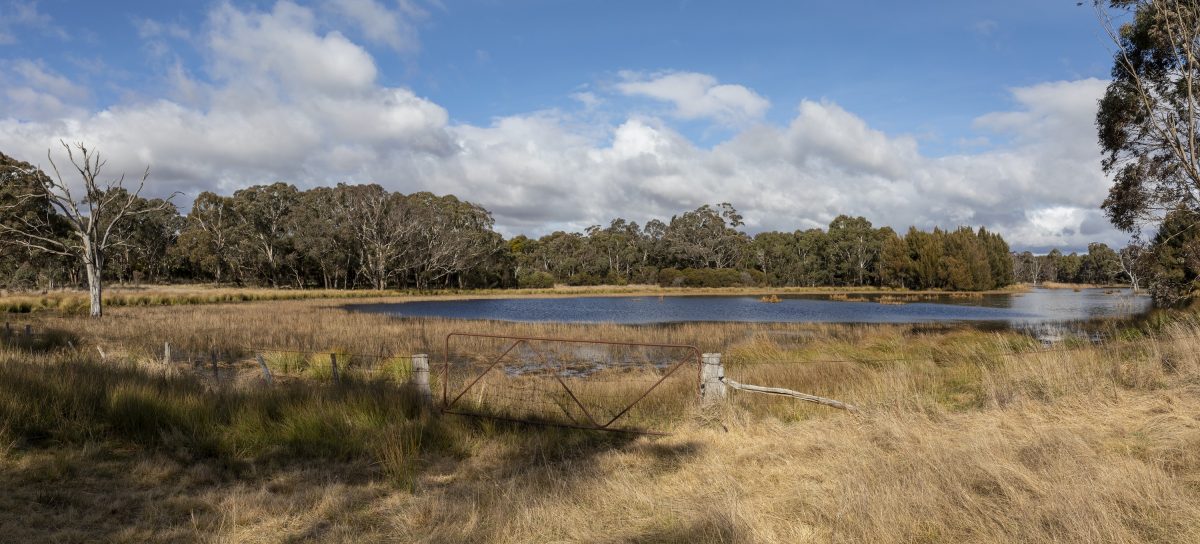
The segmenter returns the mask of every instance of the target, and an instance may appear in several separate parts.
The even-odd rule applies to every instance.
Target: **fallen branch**
[[[788,389],[767,387],[744,384],[722,377],[721,381],[728,386],[738,390],[786,396],[809,402],[815,403],[856,413],[861,411],[856,406],[832,399],[802,393]]]

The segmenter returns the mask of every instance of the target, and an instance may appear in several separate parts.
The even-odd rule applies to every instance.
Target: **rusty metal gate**
[[[583,429],[654,434],[661,434],[695,404],[698,396],[701,354],[694,345],[620,342],[600,340],[510,336],[455,332],[447,335],[441,373],[441,410],[446,413]]]

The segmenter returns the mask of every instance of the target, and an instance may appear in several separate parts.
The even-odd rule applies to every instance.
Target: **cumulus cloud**
[[[674,104],[674,115],[682,119],[709,119],[731,126],[741,126],[761,119],[770,106],[769,101],[751,90],[741,85],[721,84],[712,75],[690,72],[674,72],[650,74],[630,71],[624,71],[619,74],[623,81],[615,85],[616,90],[626,95],[646,97]]]
[[[347,20],[358,28],[366,39],[374,43],[385,45],[398,52],[411,52],[417,49],[419,44],[416,29],[409,20],[425,16],[424,12],[414,3],[402,0],[396,3],[396,8],[389,7],[375,0],[328,0],[327,5],[330,10]]]
[[[688,73],[628,74],[620,88],[577,93],[578,111],[549,110],[498,118],[486,126],[451,123],[446,109],[408,89],[380,85],[372,55],[345,35],[325,28],[310,9],[283,0],[268,11],[241,10],[226,4],[214,9],[201,43],[206,64],[194,70],[177,65],[165,76],[175,81],[179,97],[118,104],[98,110],[61,108],[55,115],[21,116],[18,108],[53,110],[6,94],[0,100],[0,150],[36,163],[58,139],[89,141],[109,156],[110,170],[136,172],[149,163],[155,196],[183,190],[190,198],[203,189],[226,193],[250,185],[282,180],[306,187],[344,182],[377,182],[395,191],[453,193],[492,209],[502,232],[538,235],[558,229],[580,229],[619,216],[642,223],[714,202],[731,201],[745,214],[750,231],[821,227],[841,213],[866,216],[877,225],[932,227],[983,226],[1002,232],[1016,248],[1081,247],[1094,240],[1121,242],[1097,209],[1109,186],[1100,169],[1092,125],[1096,100],[1105,86],[1100,80],[1057,82],[1012,89],[1012,110],[982,115],[974,126],[996,144],[978,152],[939,157],[924,156],[913,137],[887,134],[831,101],[802,101],[784,126],[760,121],[769,102],[744,86],[718,84],[710,75]],[[606,93],[640,95],[668,101],[677,109],[668,119],[634,111],[611,124],[593,121],[588,109],[605,101]],[[34,62],[19,65],[20,87],[63,102],[79,99],[80,86]],[[669,124],[673,117],[741,124],[735,135],[709,148],[700,147]]]

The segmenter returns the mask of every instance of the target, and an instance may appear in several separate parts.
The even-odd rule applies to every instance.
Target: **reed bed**
[[[0,532],[17,541],[168,541],[251,542],[288,540],[442,542],[1195,542],[1200,537],[1200,324],[1193,314],[1158,316],[1139,324],[1113,323],[1104,345],[1077,342],[1048,348],[1020,334],[955,327],[875,325],[760,325],[705,323],[651,327],[405,320],[345,311],[334,301],[300,300],[205,306],[116,308],[102,321],[46,314],[33,316],[36,329],[58,331],[33,343],[0,346]],[[731,391],[729,403],[714,412],[696,410],[685,382],[640,416],[652,424],[670,423],[673,435],[656,439],[584,432],[423,413],[404,384],[406,354],[438,352],[448,332],[462,331],[687,344],[722,353],[727,375],[740,382],[796,389],[854,403],[865,410],[854,415],[780,398]],[[184,360],[189,352],[248,355],[262,347],[276,347],[267,363],[284,377],[268,388],[258,379],[218,384]],[[316,371],[331,350],[362,368],[336,387]],[[174,367],[158,361],[165,340],[180,354]],[[545,386],[544,375],[509,376],[529,387]],[[596,379],[597,395],[627,393]],[[645,376],[626,376],[614,383],[636,386]],[[256,363],[244,359],[242,371],[253,377]]]
[[[390,297],[403,297],[409,300],[502,297],[624,296],[661,296],[815,294],[830,294],[834,297],[881,293],[906,293],[934,297],[952,293],[943,291],[912,291],[872,287],[783,287],[679,288],[637,284],[622,286],[559,286],[541,289],[500,289],[378,290],[243,288],[200,285],[154,285],[141,287],[118,285],[105,290],[103,304],[107,307],[177,306],[289,300],[334,299],[356,299]],[[89,296],[86,291],[64,289],[37,293],[0,291],[0,314],[26,314],[36,312],[53,312],[70,315],[84,315],[88,312]],[[1022,285],[1015,285],[1001,289],[969,294],[973,296],[988,294],[1021,292],[1029,287]]]

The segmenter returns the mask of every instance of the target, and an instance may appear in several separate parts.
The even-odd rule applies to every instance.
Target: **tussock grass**
[[[651,285],[604,286],[558,286],[542,289],[476,289],[404,290],[286,289],[221,287],[199,285],[170,285],[137,287],[119,286],[106,289],[103,300],[105,307],[177,306],[289,300],[391,298],[400,297],[411,300],[456,298],[501,297],[615,296],[638,295],[650,296],[800,294],[831,294],[842,297],[846,294],[899,293],[916,293],[932,296],[955,294],[947,291],[925,291],[872,287],[778,287],[680,288]],[[60,290],[36,294],[0,292],[0,314],[23,314],[46,311],[69,315],[84,315],[88,312],[89,296],[86,291]],[[977,297],[987,293],[1012,293],[1027,290],[1027,286],[1015,285],[1001,289],[971,294]]]
[[[1190,542],[1200,539],[1200,325],[1194,315],[1160,315],[1137,325],[1113,324],[1107,346],[1064,345],[1048,350],[1022,335],[954,327],[701,324],[642,327],[403,320],[346,312],[326,301],[282,301],[212,306],[117,308],[104,321],[37,315],[37,328],[70,331],[77,351],[64,344],[0,348],[0,513],[0,532],[17,541],[180,541],[249,542],[285,540],[443,542]],[[712,413],[696,413],[683,385],[643,415],[672,423],[673,436],[646,439],[421,413],[402,381],[412,352],[438,353],[444,335],[452,330],[692,344],[723,353],[729,377],[742,382],[791,388],[852,402],[866,409],[860,417],[788,399],[732,392],[728,405]],[[243,352],[256,343],[310,350],[287,363],[282,353],[267,362],[288,372],[269,389],[256,379],[215,382],[188,364],[189,352]],[[350,377],[340,388],[291,364],[328,362],[329,350],[348,357]],[[166,339],[178,348],[177,368],[167,369],[153,358]],[[112,354],[103,365],[91,356],[97,344]],[[255,362],[230,367],[253,377]]]

